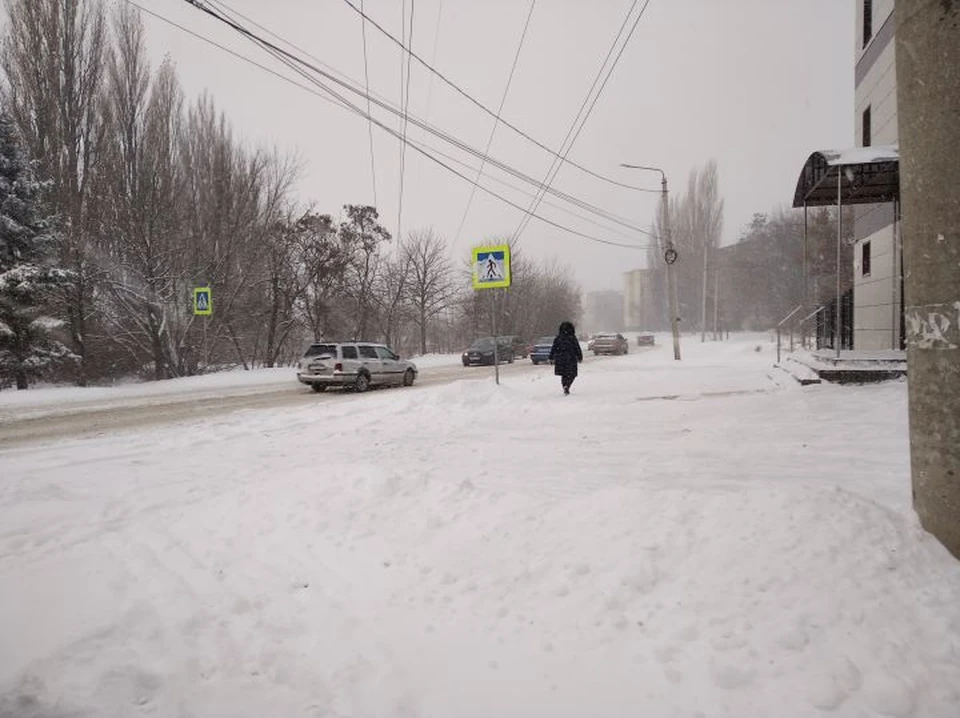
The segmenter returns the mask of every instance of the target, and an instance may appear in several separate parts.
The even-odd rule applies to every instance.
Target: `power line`
[[[366,99],[372,98],[377,106],[399,117],[402,116],[402,110],[391,105],[387,99],[374,93],[365,93],[357,89],[358,82],[338,71],[292,43],[286,41],[254,21],[253,24],[280,41],[306,55],[333,74],[329,74],[282,50],[288,57],[346,89]],[[419,128],[451,144],[465,152],[481,158],[500,169],[523,181],[540,188],[544,181],[535,179],[510,167],[486,153],[482,154],[444,131],[407,113],[408,118]],[[555,189],[551,186],[546,189],[550,194],[569,202],[589,212],[605,218],[628,229],[649,235],[648,231],[635,225],[632,221],[613,214],[561,191]],[[202,9],[202,3],[191,0],[184,1]],[[247,30],[241,27],[238,31],[249,34]],[[343,81],[336,79],[333,75],[344,78]]]
[[[492,117],[497,117],[496,113],[467,92],[418,55],[408,50],[413,58],[426,69],[470,102]],[[587,174],[610,184],[628,189],[659,194],[661,190],[641,187],[624,183],[596,172],[573,161],[562,159],[564,163],[574,167]],[[515,125],[505,119],[501,118],[499,122],[541,149],[547,152],[556,158],[560,157],[559,153],[539,141]],[[367,21],[391,41],[403,48],[404,44],[371,17],[367,15],[350,0],[343,0],[347,5],[367,19]],[[190,3],[194,0],[185,0]]]
[[[261,44],[266,50],[272,48],[294,62],[318,74],[345,89],[364,98],[368,97],[379,107],[399,117],[402,111],[390,105],[387,101],[372,94],[367,94],[355,87],[356,83],[345,82],[280,48],[258,37],[247,29],[218,15],[207,8],[198,0],[184,0],[218,20],[227,24],[256,43]],[[449,134],[416,118],[408,113],[409,118],[415,125],[463,151],[478,157],[485,157],[487,162],[523,181],[540,187],[543,183],[523,173],[488,155],[483,154]],[[548,187],[548,192],[583,209],[636,232],[649,235],[649,231],[635,225],[630,221],[594,206],[568,194]],[[296,68],[290,67],[312,83],[315,79]]]
[[[439,0],[437,16],[435,26],[433,46],[431,54],[431,64],[435,64],[438,48],[441,23],[443,8],[443,0]],[[429,79],[426,106],[424,114],[425,119],[429,119],[430,109],[435,75],[431,73]]]
[[[367,111],[368,115],[372,115],[371,105],[369,97],[370,92],[369,85],[369,73],[366,32],[366,21],[361,17],[361,26],[363,50],[365,91],[367,95]],[[372,122],[368,122],[368,131],[370,154],[374,207],[378,207],[378,202],[376,184],[376,177],[374,147],[373,128]],[[363,6],[363,0],[360,0],[362,9]]]
[[[425,142],[407,139],[410,144],[419,146],[464,168],[472,173],[476,173],[498,184],[509,188],[528,198],[536,197],[535,193],[531,192],[482,170],[449,154]],[[597,221],[564,206],[544,199],[542,203],[589,224],[611,232],[618,232],[619,230]]]
[[[566,145],[561,157],[554,160],[545,177],[545,183],[539,196],[530,206],[531,212],[536,210],[547,188],[551,186],[573,146],[579,137],[597,102],[648,6],[650,0],[645,1],[621,47],[606,73],[599,88],[590,102],[591,95],[621,37],[628,22],[639,0],[634,0],[609,50],[562,144],[561,149]],[[529,223],[529,218],[525,215],[513,236],[513,241],[517,241]]]
[[[518,62],[536,2],[536,0],[531,0],[530,5],[517,48],[492,128],[484,150],[484,156],[478,169],[476,178],[478,182],[486,162],[485,158],[489,153],[495,133],[500,122],[500,118],[512,81]],[[453,245],[456,246],[459,241],[460,236],[475,196],[476,184],[471,191],[454,239]]]
[[[194,0],[185,1],[221,22],[225,23],[259,45],[274,57],[316,86],[322,88],[327,97],[253,60],[142,6],[133,0],[124,1],[157,19],[181,30],[243,61],[255,66],[284,81],[371,121],[385,132],[402,141],[399,133],[366,113],[360,108],[315,78],[309,77],[304,70],[294,67],[294,63],[301,64],[331,80],[329,76],[278,47],[264,40],[245,28],[221,16]],[[534,217],[562,231],[599,243],[632,249],[648,249],[648,245],[616,242],[583,233],[534,213]],[[409,143],[416,151],[460,178],[472,184],[472,180],[413,143]],[[479,184],[484,192],[517,209],[523,208],[499,194]],[[347,89],[357,91],[341,82]]]
[[[554,157],[538,189],[538,197],[533,200],[529,206],[532,211],[536,210],[539,200],[546,188],[552,185],[552,181],[558,171],[558,160],[562,163],[569,153],[569,148],[567,144],[575,130],[594,91],[607,65],[614,50],[622,35],[637,4],[638,0],[634,0],[623,20],[617,34],[601,64],[586,95],[579,108],[560,146],[561,155]],[[525,228],[529,218],[525,214],[521,219],[512,237],[513,241],[517,241]]]
[[[405,159],[409,101],[410,77],[410,53],[412,49],[415,7],[415,0],[410,0],[410,30],[407,44],[409,48],[407,52],[406,77],[406,82],[404,87],[404,75],[403,52],[401,51],[400,67],[401,71],[401,131],[402,139],[400,147],[400,171],[397,220],[397,239],[401,238],[401,224],[404,190]],[[406,0],[403,0],[401,16],[401,35],[405,34],[406,12]]]

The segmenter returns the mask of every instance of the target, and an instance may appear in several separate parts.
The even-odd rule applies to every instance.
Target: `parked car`
[[[332,343],[313,343],[306,351],[298,365],[297,375],[298,381],[309,386],[318,393],[329,387],[351,388],[361,393],[374,386],[395,385],[412,386],[419,372],[414,363],[401,358],[386,345],[362,342]]]
[[[529,354],[529,356],[533,364],[548,363],[550,353],[554,339],[554,336],[546,336],[538,339],[534,344]]]
[[[640,332],[637,337],[637,346],[654,346],[655,342],[655,337],[653,333],[649,332]]]
[[[628,354],[628,340],[621,333],[605,333],[597,335],[592,346],[592,350],[595,355],[608,354]]]
[[[495,362],[494,345],[493,337],[477,338],[462,354],[462,362],[464,367],[471,366],[488,365],[492,366]],[[514,363],[513,345],[505,337],[500,337],[497,343],[497,359],[501,362]]]
[[[527,343],[519,336],[512,335],[499,338],[510,345],[515,358],[527,358],[529,351]]]

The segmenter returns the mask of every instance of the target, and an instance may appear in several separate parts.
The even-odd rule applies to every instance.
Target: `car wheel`
[[[326,387],[324,384],[312,383],[310,388],[316,393],[321,393],[325,391]]]
[[[509,364],[513,364],[515,360],[514,356],[511,355],[508,359],[507,362]]]
[[[360,393],[364,392],[368,390],[370,386],[370,377],[366,373],[362,373],[358,375],[358,376],[354,385],[355,390]]]
[[[404,374],[402,383],[404,387],[408,387],[414,385],[415,375],[412,369],[407,369]]]

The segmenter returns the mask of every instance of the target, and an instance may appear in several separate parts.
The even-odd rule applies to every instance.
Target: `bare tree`
[[[376,258],[382,243],[390,240],[391,236],[387,229],[380,224],[376,207],[360,205],[347,205],[343,207],[347,217],[340,227],[342,243],[350,249],[352,256],[347,287],[354,305],[355,319],[353,336],[360,338],[366,337],[373,306],[372,295],[376,277]]]
[[[104,231],[100,241],[102,249],[99,256],[112,307],[102,307],[112,340],[126,347],[134,355],[151,357],[156,379],[181,373],[172,331],[183,322],[176,322],[178,291],[182,283],[183,268],[178,218],[180,171],[177,156],[182,117],[182,94],[171,64],[165,62],[152,80],[144,43],[144,31],[138,14],[127,6],[119,6],[113,19],[115,49],[108,64],[108,109],[110,140],[105,156]]]
[[[96,224],[92,192],[99,170],[105,127],[102,121],[104,70],[108,53],[106,24],[103,4],[95,0],[4,0],[8,24],[0,51],[0,61],[6,80],[3,90],[7,106],[32,156],[39,160],[41,174],[54,182],[52,202],[64,225],[60,237],[60,264],[71,271],[73,279],[62,296],[74,353],[80,358],[78,383],[85,385],[89,361],[88,331],[95,278],[88,233]]]
[[[419,333],[419,349],[421,354],[427,353],[428,347],[427,342],[429,322],[448,308],[457,296],[457,287],[452,267],[446,253],[446,243],[430,229],[410,232],[402,247],[402,253],[406,261],[406,269],[410,275],[409,295],[414,317]]]
[[[373,295],[374,304],[377,311],[383,342],[397,347],[404,321],[409,313],[409,300],[412,280],[409,258],[400,246],[394,255],[377,257],[378,264]]]

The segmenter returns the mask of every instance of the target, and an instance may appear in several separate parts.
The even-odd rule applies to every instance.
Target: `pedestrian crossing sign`
[[[212,315],[212,296],[210,287],[198,287],[193,290],[193,311],[194,315]]]
[[[481,247],[473,249],[473,289],[504,288],[511,286],[510,255],[510,248],[508,244],[493,246]]]

